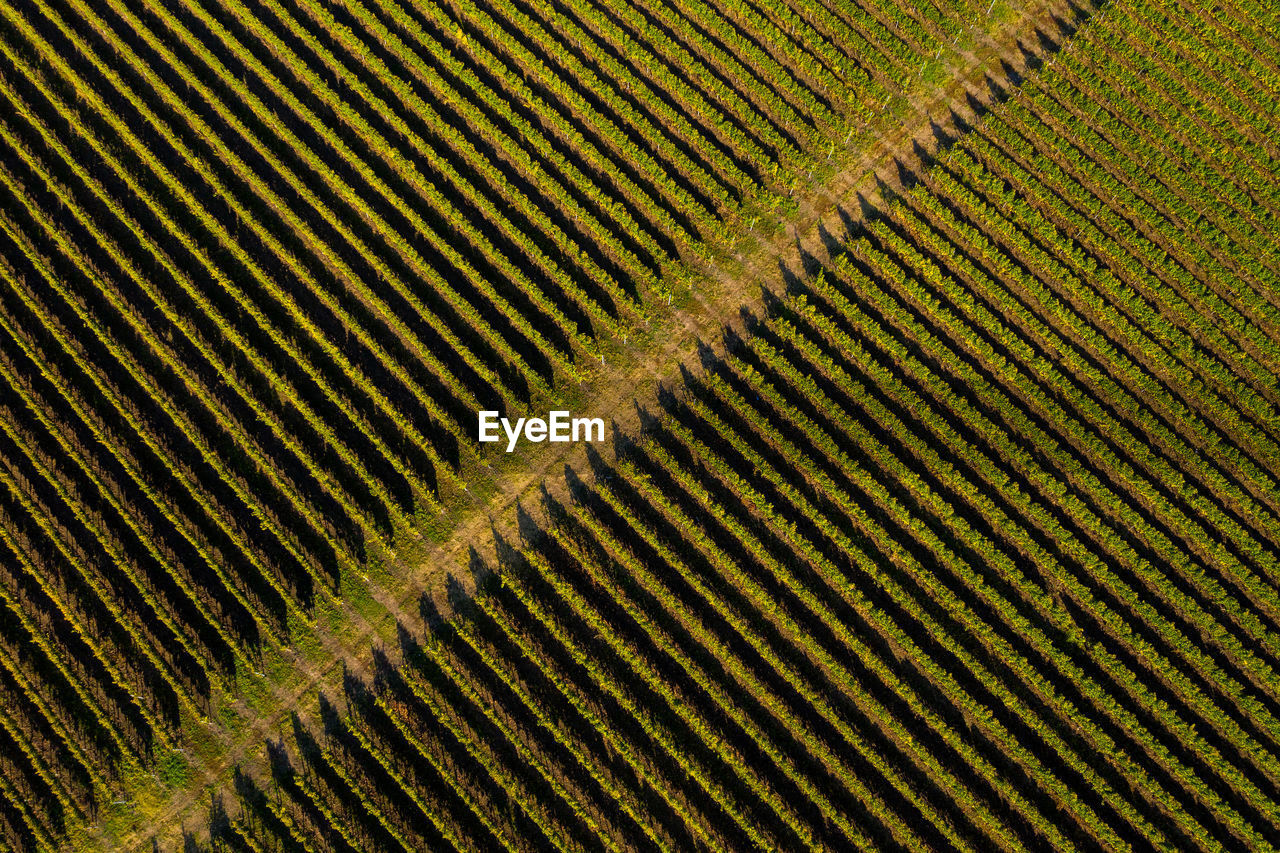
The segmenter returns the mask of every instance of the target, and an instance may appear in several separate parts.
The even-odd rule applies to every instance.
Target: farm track
[[[936,152],[940,138],[955,137],[976,118],[974,111],[993,105],[996,91],[1010,91],[1017,85],[1009,77],[1027,72],[1029,59],[1047,56],[1037,31],[1062,41],[1058,23],[1068,19],[1078,24],[1078,9],[1064,3],[1028,5],[962,53],[948,53],[946,62],[929,73],[946,81],[936,86],[922,86],[908,110],[876,131],[867,133],[833,159],[846,162],[796,193],[797,211],[778,223],[772,236],[747,235],[727,257],[690,273],[691,294],[666,317],[660,312],[641,343],[628,345],[606,367],[594,369],[578,395],[584,402],[575,413],[604,416],[620,433],[639,433],[641,411],[656,411],[660,389],[678,385],[682,369],[696,375],[701,371],[700,345],[718,351],[725,330],[741,330],[741,311],[759,315],[767,295],[780,292],[788,275],[801,275],[813,259],[826,260],[831,235],[843,234],[861,215],[861,199],[874,206],[885,189],[901,190],[901,179],[924,168],[919,156]],[[376,578],[370,588],[373,600],[387,613],[372,624],[350,607],[340,612],[341,638],[319,632],[318,640],[334,662],[324,669],[305,669],[299,682],[275,696],[276,714],[259,716],[232,737],[217,733],[219,762],[198,768],[180,793],[148,806],[148,823],[169,828],[156,835],[140,828],[137,836],[112,838],[111,842],[132,850],[157,838],[162,846],[185,828],[201,833],[197,818],[214,792],[228,793],[229,771],[237,765],[254,777],[266,770],[256,759],[263,741],[278,737],[294,712],[310,722],[316,694],[340,694],[342,674],[371,678],[370,643],[393,645],[397,623],[416,631],[422,627],[420,600],[427,594],[447,613],[445,582],[451,576],[471,585],[472,547],[478,551],[479,564],[494,566],[493,534],[510,541],[520,541],[519,509],[540,506],[543,487],[563,503],[569,498],[562,473],[567,466],[589,480],[591,467],[583,451],[546,445],[515,465],[501,464],[491,485],[492,499],[479,504],[457,489],[446,486],[441,502],[449,509],[445,527],[451,531],[447,545],[408,542],[400,549],[413,558],[391,558],[383,573],[395,576],[394,586]],[[597,448],[606,459],[612,458],[612,448]]]

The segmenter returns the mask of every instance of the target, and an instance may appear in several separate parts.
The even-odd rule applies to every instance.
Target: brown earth
[[[795,211],[770,222],[744,222],[739,239],[688,275],[688,292],[634,341],[618,342],[617,355],[580,388],[575,416],[602,417],[620,434],[640,433],[641,412],[657,412],[660,389],[676,390],[682,370],[700,373],[702,346],[719,351],[726,331],[742,331],[743,313],[760,315],[767,295],[782,293],[786,278],[828,258],[827,246],[895,191],[936,152],[1016,86],[1021,77],[1050,55],[1093,9],[1068,0],[994,1],[988,17],[970,24],[968,35],[924,68],[910,99],[890,99],[877,122],[859,131],[794,193]],[[519,543],[518,509],[537,517],[544,487],[558,501],[567,502],[566,465],[587,482],[592,472],[583,446],[544,443],[518,460],[504,459],[501,449],[486,456],[485,498],[460,489],[441,495],[448,512],[433,525],[448,532],[445,542],[410,535],[383,558],[383,570],[368,581],[373,621],[353,606],[340,607],[330,620],[342,628],[315,627],[317,650],[308,655],[285,651],[295,675],[267,692],[275,713],[263,714],[233,702],[234,718],[253,721],[235,728],[210,721],[202,734],[217,760],[205,760],[177,785],[167,786],[157,776],[154,790],[118,811],[112,823],[130,825],[129,830],[89,830],[75,847],[123,850],[168,849],[180,844],[183,833],[206,837],[205,819],[212,798],[234,801],[229,778],[237,766],[253,777],[265,778],[262,743],[285,736],[295,712],[308,723],[318,693],[340,695],[343,672],[369,676],[372,646],[381,645],[393,654],[397,624],[419,633],[424,627],[419,602],[428,595],[441,613],[449,613],[446,590],[451,581],[473,590],[478,568],[495,565],[495,535]],[[592,447],[608,462],[614,457],[610,442]]]

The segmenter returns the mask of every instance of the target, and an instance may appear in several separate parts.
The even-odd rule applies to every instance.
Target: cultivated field
[[[179,790],[242,724],[289,707],[318,669],[341,658],[345,634],[380,611],[358,580],[403,536],[448,528],[448,499],[489,476],[471,435],[477,408],[517,411],[562,399],[666,306],[684,265],[747,223],[784,213],[800,173],[831,154],[955,40],[974,8],[960,4],[544,3],[261,2],[15,2],[0,5],[0,382],[0,565],[2,725],[0,822],[13,846],[57,846],[68,831],[100,825],[105,809],[127,827],[138,786]]]
[[[673,375],[634,428],[544,491],[543,506],[499,542],[474,594],[455,583],[445,613],[422,597],[423,633],[402,624],[396,598],[441,567],[403,561],[405,543],[455,538],[474,492],[501,495],[515,478],[474,442],[477,409],[520,414],[580,400],[607,364],[657,351],[707,257],[797,218],[810,182],[839,168],[892,101],[925,93],[957,44],[996,7],[979,2],[588,0],[217,0],[0,0],[0,839],[17,850],[196,848],[222,850],[1268,849],[1280,845],[1280,62],[1280,11],[1261,0],[1230,0],[1212,11],[1181,0],[1112,0],[1062,42],[1021,53],[1027,76],[993,60],[974,118],[950,117],[955,144],[875,197],[841,199],[845,228],[721,340],[706,342],[699,368]],[[766,240],[745,269],[779,266]]]
[[[216,843],[234,851],[296,843],[320,849],[1069,849],[1269,850],[1280,839],[1277,590],[1277,302],[1275,246],[1280,185],[1271,172],[1280,50],[1267,9],[1196,24],[1177,3],[1116,3],[1083,29],[1053,65],[972,130],[903,198],[855,229],[843,254],[803,281],[671,395],[621,461],[571,483],[574,502],[548,508],[556,522],[520,548],[500,544],[504,563],[476,598],[425,638],[403,637],[403,665],[381,661],[373,683],[350,679],[340,707],[325,703],[319,729],[298,728],[272,748],[270,787],[241,779],[231,819],[215,814]]]

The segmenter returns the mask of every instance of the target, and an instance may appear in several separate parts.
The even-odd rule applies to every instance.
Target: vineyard
[[[864,208],[845,233],[665,386],[641,427],[547,490],[472,595],[454,586],[445,612],[424,595],[420,631],[402,624],[371,651],[332,627],[356,588],[410,537],[453,524],[465,496],[501,488],[474,435],[477,410],[519,414],[572,399],[605,363],[633,357],[705,260],[762,222],[786,223],[805,187],[995,3],[804,0],[340,0],[0,0],[0,849],[153,849],[133,802],[190,785],[192,767],[267,710],[286,720],[220,787],[185,806],[181,844],[210,851],[1059,849],[1264,850],[1280,847],[1280,118],[1280,9],[1262,0],[1225,0],[1212,11],[1183,0],[1109,2],[920,171]],[[289,686],[348,652],[370,662],[318,697]],[[358,617],[396,621],[393,583]]]
[[[7,0],[0,5],[0,406],[0,565],[3,834],[20,847],[49,845],[76,819],[90,822],[119,788],[121,766],[146,767],[182,748],[189,727],[220,718],[265,657],[313,630],[316,609],[333,603],[373,550],[444,512],[448,494],[485,475],[472,436],[477,409],[512,411],[562,397],[663,302],[684,258],[695,257],[745,215],[785,207],[789,176],[865,120],[872,104],[903,90],[919,62],[957,33],[966,4],[777,5],[684,3],[259,2],[103,3]]]
[[[1258,6],[1193,27],[1176,2],[1111,5],[1047,71],[979,125],[816,275],[803,281],[671,395],[619,464],[600,463],[540,538],[513,548],[481,596],[425,638],[402,637],[402,664],[381,658],[374,683],[349,678],[341,708],[325,703],[317,730],[299,725],[271,748],[271,788],[240,777],[233,816],[219,808],[211,817],[216,849],[960,849],[1269,849],[1280,843],[1280,709],[1277,705],[1277,337],[1275,112],[1280,55],[1274,11]],[[1141,77],[1148,99],[1126,98]]]

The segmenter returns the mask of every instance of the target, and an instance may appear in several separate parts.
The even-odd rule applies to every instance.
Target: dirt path
[[[601,417],[624,435],[640,432],[640,411],[657,412],[659,390],[678,386],[682,368],[695,375],[701,371],[700,346],[720,351],[725,330],[741,331],[743,311],[760,314],[766,294],[782,292],[787,272],[801,274],[805,257],[826,261],[829,237],[841,237],[862,215],[863,203],[880,204],[884,189],[901,190],[903,178],[923,168],[921,156],[928,157],[973,122],[1068,36],[1061,25],[1079,26],[1087,9],[1070,0],[1033,0],[1022,3],[996,1],[991,8],[1002,20],[988,33],[989,19],[973,22],[973,45],[945,52],[927,71],[936,84],[921,80],[913,103],[885,113],[876,125],[852,136],[848,147],[833,158],[840,168],[818,177],[796,195],[797,209],[782,222],[762,223],[696,273],[689,296],[666,314],[642,340],[632,342],[615,364],[606,364],[581,388],[576,416]],[[443,496],[452,512],[440,521],[451,531],[446,542],[410,541],[388,556],[385,576],[373,578],[368,590],[382,613],[369,619],[350,606],[340,611],[341,633],[317,629],[315,638],[326,664],[314,665],[297,655],[297,677],[270,692],[275,711],[233,731],[208,730],[220,758],[203,765],[170,794],[159,792],[141,824],[119,834],[91,833],[81,840],[105,849],[169,849],[180,845],[183,832],[207,837],[204,822],[211,799],[220,794],[231,808],[230,775],[237,765],[256,779],[265,777],[262,744],[290,727],[290,714],[311,717],[317,692],[340,695],[343,672],[368,676],[372,646],[383,644],[391,654],[398,623],[416,632],[424,628],[418,602],[427,594],[441,613],[448,613],[446,588],[451,578],[468,590],[474,586],[473,561],[495,565],[494,533],[511,542],[519,542],[518,507],[537,517],[543,487],[558,501],[567,502],[566,466],[589,483],[592,471],[582,446],[542,443],[517,463],[498,459],[485,500],[462,493]],[[614,458],[610,442],[591,446],[608,461]]]

